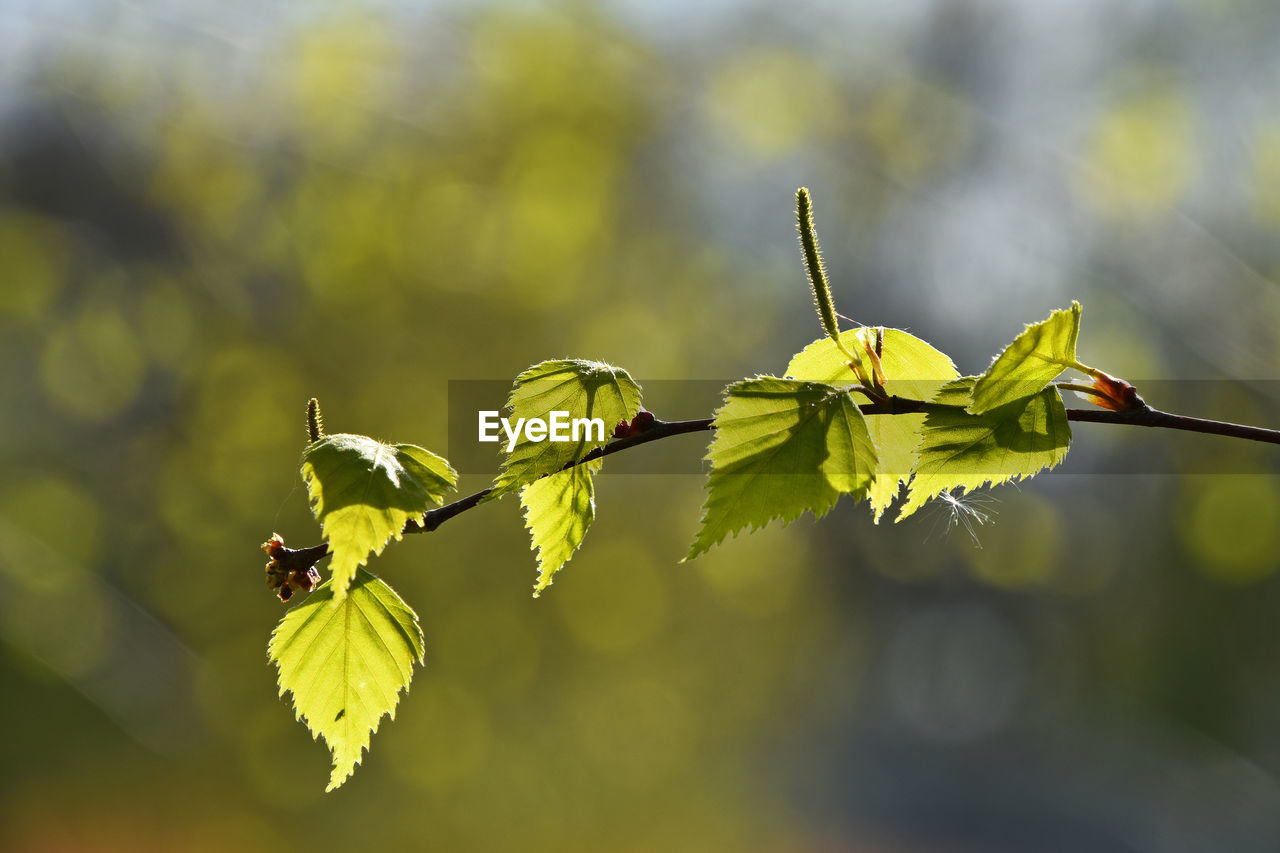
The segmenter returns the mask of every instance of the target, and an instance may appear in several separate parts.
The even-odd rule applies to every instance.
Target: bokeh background
[[[321,398],[329,429],[446,448],[449,379],[505,379],[551,356],[610,360],[644,380],[725,379],[778,370],[818,333],[795,245],[791,194],[811,186],[839,307],[860,322],[911,328],[976,373],[1021,327],[1078,297],[1085,305],[1081,358],[1133,380],[1165,380],[1149,402],[1202,415],[1280,426],[1280,4],[1257,0],[770,2],[258,2],[7,0],[0,2],[0,770],[0,848],[15,850],[449,850],[1272,851],[1280,848],[1280,484],[1275,450],[1222,439],[1083,425],[1061,471],[998,493],[976,542],[942,513],[875,528],[861,506],[732,541],[692,564],[678,563],[697,525],[701,477],[605,472],[594,531],[545,597],[529,598],[536,567],[514,502],[486,507],[389,549],[373,566],[419,611],[428,640],[427,663],[350,783],[325,796],[328,757],[277,696],[264,645],[283,608],[264,587],[259,543],[278,530],[295,546],[318,540],[297,472],[307,397]],[[664,418],[706,416],[661,397],[660,382],[646,403]],[[696,472],[706,435],[666,442]]]

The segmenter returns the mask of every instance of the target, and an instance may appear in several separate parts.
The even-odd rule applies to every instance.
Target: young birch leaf
[[[715,414],[716,434],[706,457],[712,464],[701,527],[686,560],[704,553],[727,536],[748,527],[760,528],[776,517],[789,524],[807,510],[821,518],[844,493],[860,501],[870,487],[877,457],[865,420],[851,394],[831,385],[767,377],[739,381],[726,388],[726,402]]]
[[[542,478],[524,487],[520,496],[532,542],[531,547],[538,550],[539,576],[533,594],[536,599],[553,581],[553,577],[572,556],[580,545],[594,519],[595,512],[593,476],[601,469],[602,460],[594,460]]]
[[[306,483],[316,519],[320,522],[332,555],[331,570],[335,599],[341,601],[358,567],[365,563],[370,553],[380,554],[391,537],[400,539],[406,521],[421,518],[426,511],[442,503],[444,496],[456,486],[457,475],[446,460],[422,448],[406,444],[389,445],[364,436],[337,433],[310,444],[303,453],[302,475]]]
[[[886,328],[883,333],[880,359],[886,379],[885,389],[890,394],[917,400],[931,400],[942,386],[959,375],[950,358],[924,341],[902,330]],[[878,451],[878,463],[868,497],[874,520],[878,521],[900,492],[900,484],[909,481],[917,460],[916,449],[924,419],[924,414],[886,415],[867,415],[868,432]],[[840,384],[852,382],[854,378],[843,355],[830,339],[823,338],[813,342],[793,357],[787,369],[788,377],[810,381]],[[841,340],[850,351],[860,352],[864,342],[874,347],[877,329],[864,327],[842,333]],[[870,402],[864,396],[855,394],[857,402]]]
[[[327,792],[339,787],[353,772],[384,714],[393,717],[400,690],[408,690],[414,662],[423,662],[424,640],[416,614],[386,583],[363,569],[357,569],[346,596],[336,605],[332,580],[320,586],[301,604],[290,609],[273,632],[269,646],[269,657],[279,670],[280,695],[291,691],[297,718],[305,722],[314,737],[323,737],[333,755],[333,766]]]
[[[600,419],[604,426],[603,431],[579,428],[576,441],[530,441],[523,434],[503,463],[503,468],[488,499],[497,498],[548,473],[555,472],[607,442],[617,422],[631,419],[640,409],[641,390],[626,371],[600,362],[577,360],[553,360],[536,365],[518,375],[508,403],[513,427],[519,418],[537,418],[549,420],[551,412],[567,412],[570,419]],[[504,432],[501,439],[505,451],[507,439]]]
[[[987,484],[996,485],[1014,479],[1031,477],[1042,470],[1056,466],[1066,455],[1071,439],[1070,425],[1060,396],[1054,388],[1045,388],[1037,395],[1013,401],[979,415],[970,414],[962,408],[968,400],[974,383],[974,377],[965,377],[947,385],[932,402],[955,408],[932,410],[926,415],[918,451],[919,459],[908,497],[896,520],[900,522],[940,493],[959,487],[970,492]]]
[[[1069,309],[1053,311],[1046,320],[1028,326],[997,356],[984,374],[976,380],[968,407],[970,413],[979,414],[1017,400],[1037,394],[1067,368],[1087,369],[1076,360],[1076,347],[1081,315],[1081,305],[1074,300]]]

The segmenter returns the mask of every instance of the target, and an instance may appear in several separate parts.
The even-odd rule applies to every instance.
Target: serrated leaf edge
[[[408,695],[412,682],[413,668],[411,663],[406,682],[394,692],[394,700],[389,708],[383,711],[374,721],[368,730],[350,769],[341,779],[337,779],[336,748],[325,740],[326,745],[335,761],[326,793],[340,787],[354,774],[355,768],[361,765],[365,754],[370,751],[372,736],[378,732],[384,716],[393,722],[402,694]],[[273,629],[268,644],[268,663],[274,665],[277,671],[278,697],[283,698],[287,692],[293,694],[291,705],[296,720],[304,724],[314,741],[319,741],[323,736],[320,731],[312,726],[310,718],[299,709],[296,693],[282,683],[283,673],[276,654],[278,635],[290,613],[306,604],[314,595],[333,582],[328,580],[300,602],[289,609]],[[412,661],[422,667],[425,661],[425,637],[417,614],[389,585],[381,581],[394,598],[393,604],[407,614],[417,636],[405,637],[415,650]],[[318,614],[326,614],[329,621],[337,616],[341,605],[360,605],[348,596],[337,602],[335,594],[335,600],[329,607],[318,607],[297,630],[301,631]],[[399,628],[399,622],[381,595],[374,593],[374,597],[391,618],[391,622]],[[373,579],[381,580],[378,576],[364,570]],[[362,618],[371,623],[361,610]]]

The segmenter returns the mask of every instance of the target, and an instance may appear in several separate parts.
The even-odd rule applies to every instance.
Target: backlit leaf
[[[971,413],[980,414],[1011,402],[1037,394],[1067,368],[1083,368],[1076,359],[1076,347],[1081,315],[1081,305],[1074,301],[1069,309],[1053,311],[1046,320],[1028,326],[997,356],[984,374],[976,380],[968,407]]]
[[[902,330],[886,328],[883,332],[881,358],[888,393],[910,399],[931,400],[942,386],[959,376],[950,358],[924,341]],[[916,449],[924,419],[924,414],[866,415],[869,434],[877,449],[878,462],[868,498],[876,522],[898,495],[901,483],[908,482],[916,463]],[[830,339],[823,338],[813,342],[792,358],[786,374],[795,379],[846,385],[855,379],[843,355]],[[841,340],[850,351],[860,352],[864,342],[874,347],[876,330],[865,327],[841,333]],[[857,402],[870,402],[863,395],[854,395]]]
[[[336,433],[308,445],[303,455],[302,475],[306,483],[315,516],[321,524],[332,555],[330,570],[337,600],[341,600],[358,567],[365,563],[370,553],[380,554],[390,538],[400,539],[406,521],[421,518],[425,512],[441,503],[445,495],[456,486],[457,475],[446,460],[422,448],[406,444],[389,445],[364,436]]]
[[[531,535],[532,547],[538,551],[539,576],[533,596],[538,597],[553,581],[553,577],[578,549],[594,519],[595,511],[593,478],[603,464],[600,459],[544,477],[524,487],[520,499],[525,512],[526,525]]]
[[[1070,425],[1059,393],[1054,388],[1045,388],[1037,395],[1008,403],[979,415],[971,414],[962,408],[968,400],[975,380],[971,376],[949,383],[934,401],[953,408],[931,410],[925,417],[918,454],[919,459],[908,497],[897,518],[900,522],[940,493],[960,487],[967,491],[1020,478],[1029,478],[1042,470],[1056,466],[1065,458],[1071,439]]]
[[[726,402],[715,414],[716,435],[706,457],[712,464],[701,527],[686,559],[692,559],[744,527],[758,528],[777,518],[790,523],[807,510],[819,518],[829,510],[843,493],[860,500],[869,491],[876,462],[876,451],[867,432],[866,422],[851,394],[829,385],[770,377],[759,377],[734,383],[726,389]]]
[[[333,755],[333,768],[327,790],[338,788],[353,772],[384,714],[393,717],[400,691],[409,688],[414,662],[422,663],[425,642],[416,615],[385,582],[363,569],[357,569],[346,596],[336,605],[332,580],[317,588],[305,601],[289,610],[271,635],[269,658],[278,667],[280,695],[291,691],[297,717],[306,724],[314,737],[323,737]]]
[[[523,435],[507,456],[489,499],[499,497],[546,474],[555,472],[607,442],[618,422],[631,419],[640,409],[641,390],[626,371],[600,362],[576,360],[555,360],[541,363],[526,370],[517,378],[508,403],[513,428],[517,418],[549,418],[550,412],[563,411],[572,419],[599,418],[603,423],[603,435],[581,428],[576,441],[529,441]],[[503,450],[507,444],[503,432]]]

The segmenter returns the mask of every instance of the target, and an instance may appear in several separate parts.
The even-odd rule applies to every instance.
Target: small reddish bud
[[[616,425],[612,435],[613,439],[618,439],[627,437],[633,434],[632,425],[626,420],[622,420]]]
[[[1145,401],[1140,397],[1133,386],[1127,382],[1100,371],[1095,370],[1091,375],[1094,379],[1092,386],[1101,396],[1095,397],[1095,403],[1101,407],[1120,412],[1141,410],[1147,408]]]
[[[635,417],[632,422],[632,429],[633,433],[646,431],[653,426],[656,420],[653,414],[642,409]]]
[[[274,561],[284,549],[284,539],[277,533],[273,533],[272,537],[268,541],[263,543],[261,547]]]
[[[296,570],[292,572],[289,578],[289,586],[308,592],[313,591],[315,587],[319,584],[320,578],[318,571],[313,567],[304,570]]]
[[[262,544],[262,549],[270,556],[265,568],[267,588],[280,590],[288,588],[289,571],[279,564],[279,559],[284,549],[283,539],[277,534],[273,534],[271,539]]]
[[[282,602],[288,602],[296,591],[312,592],[320,582],[320,574],[313,564],[304,566],[303,561],[308,558],[308,552],[315,549],[305,549],[301,551],[292,551],[285,547],[283,540],[278,534],[273,534],[272,538],[262,546],[270,558],[265,568],[266,582],[269,589],[274,589]],[[313,553],[309,559],[316,559]]]

